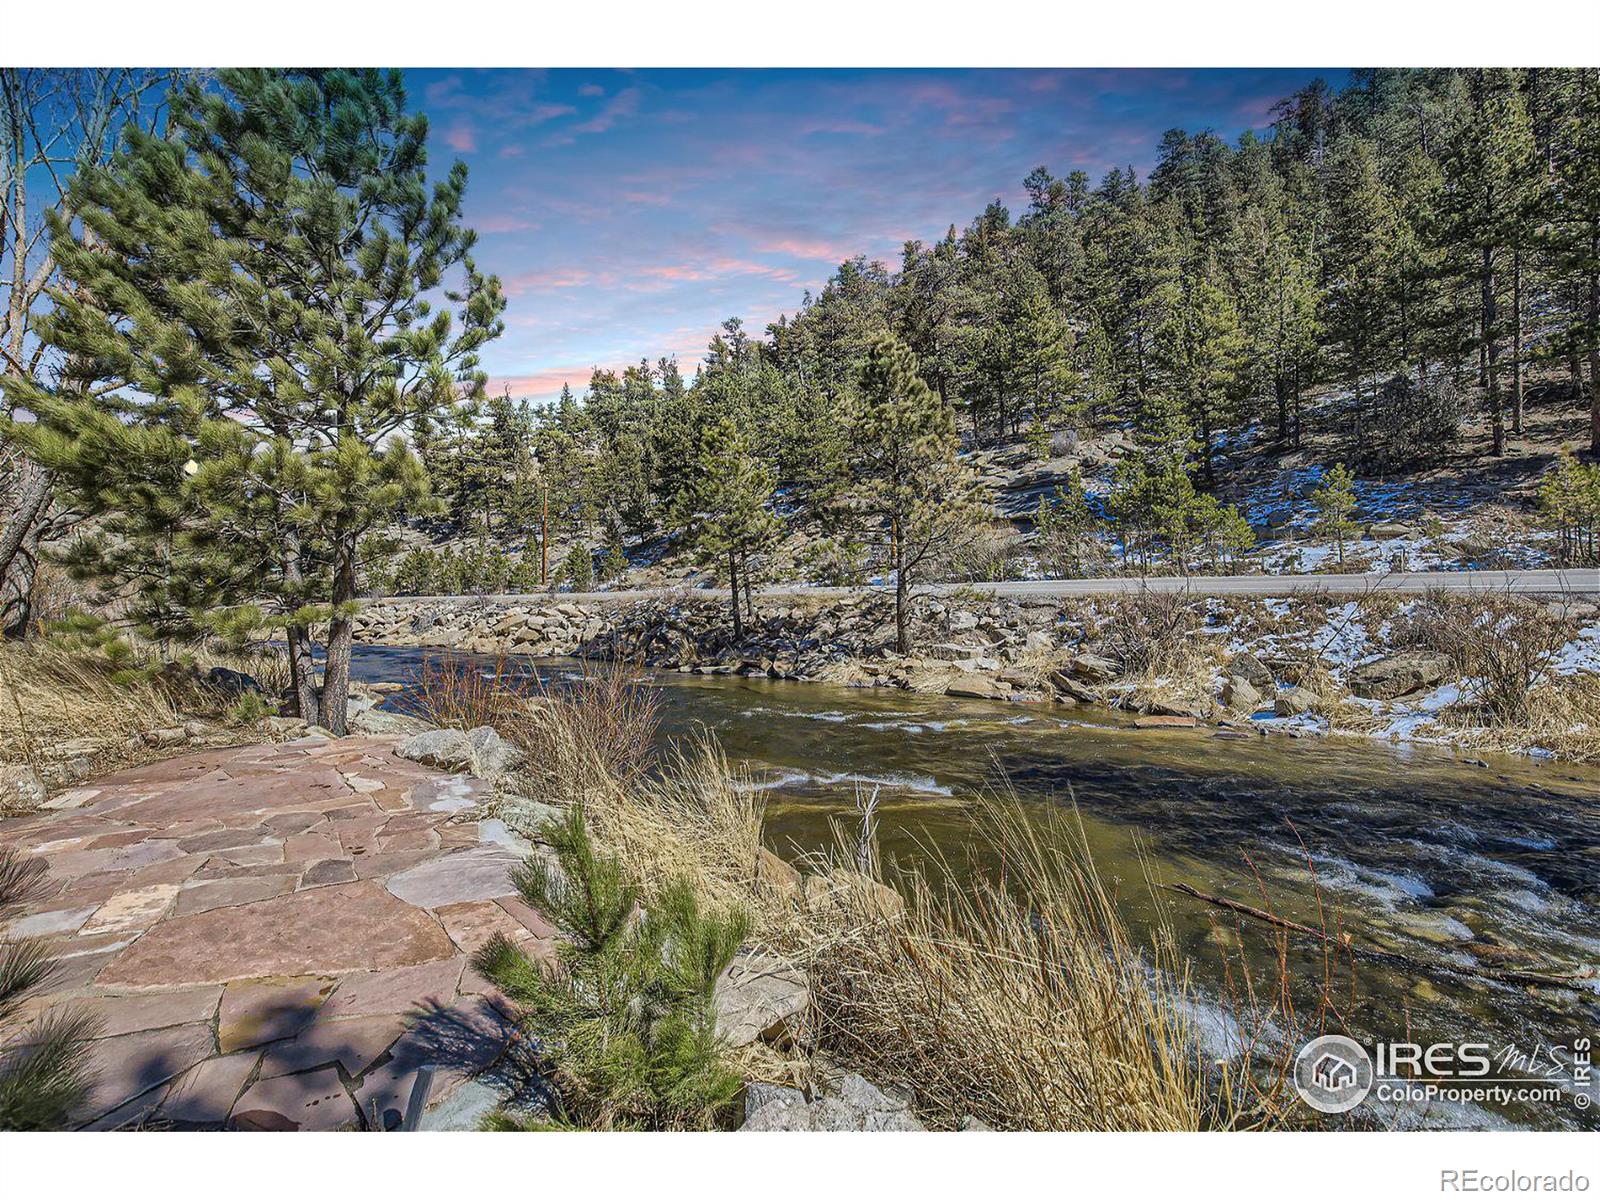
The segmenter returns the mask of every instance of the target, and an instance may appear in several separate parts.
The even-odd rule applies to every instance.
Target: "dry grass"
[[[802,946],[816,994],[819,1041],[826,1052],[910,1093],[922,1115],[934,1126],[951,1127],[969,1116],[1001,1129],[1170,1131],[1249,1127],[1273,1123],[1279,1106],[1269,1095],[1235,1087],[1203,1058],[1188,1013],[1187,971],[1165,930],[1146,947],[1134,944],[1080,834],[1063,820],[1037,821],[1008,798],[982,801],[978,826],[999,867],[948,888],[920,870],[899,880],[908,905],[902,918],[887,919],[857,910],[853,922],[804,922]],[[949,869],[935,859],[940,877]]]
[[[1039,827],[1010,799],[986,803],[983,831],[1001,866],[960,888],[943,888],[944,869],[898,875],[903,914],[858,874],[859,847],[841,844],[840,856],[799,889],[757,881],[763,811],[760,795],[707,737],[666,752],[647,769],[612,770],[618,747],[642,745],[655,732],[654,709],[627,671],[614,668],[571,691],[513,695],[499,713],[502,733],[516,740],[539,767],[522,785],[532,798],[561,807],[581,802],[598,839],[622,860],[647,897],[668,878],[687,878],[705,901],[739,905],[757,916],[756,943],[808,966],[815,994],[814,1050],[833,1063],[910,1090],[919,1113],[936,1127],[973,1115],[998,1128],[1171,1130],[1255,1126],[1273,1122],[1276,1106],[1203,1061],[1186,1012],[1186,970],[1164,934],[1147,947],[1135,946],[1093,864],[1065,827]],[[743,1064],[750,1073],[793,1080],[811,1076],[816,1066],[761,1048]]]
[[[0,761],[24,762],[40,768],[62,743],[90,739],[103,749],[89,757],[113,759],[115,749],[144,730],[172,726],[180,721],[179,711],[169,690],[154,680],[127,677],[104,661],[48,642],[0,643]]]
[[[1576,622],[1550,612],[1541,604],[1510,594],[1459,595],[1437,592],[1426,595],[1397,626],[1394,642],[1446,654],[1461,678],[1475,680],[1468,706],[1486,725],[1504,729],[1526,728],[1532,715],[1531,695],[1549,680],[1556,655],[1576,631]]]
[[[32,765],[48,783],[55,779],[55,763],[87,760],[90,775],[170,754],[146,746],[138,735],[146,731],[170,728],[194,717],[231,726],[233,702],[206,683],[203,668],[191,662],[162,662],[151,647],[121,639],[86,640],[69,636],[53,636],[0,644],[0,761]],[[287,683],[287,665],[282,655],[266,650],[250,654],[209,653],[204,666],[222,666],[254,676],[270,696]]]

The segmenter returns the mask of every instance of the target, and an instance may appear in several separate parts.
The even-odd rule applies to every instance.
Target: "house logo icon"
[[[1350,1038],[1339,1035],[1327,1035],[1314,1039],[1302,1048],[1295,1061],[1294,1080],[1297,1092],[1309,1106],[1323,1113],[1335,1114],[1352,1110],[1365,1099],[1373,1084],[1373,1070],[1371,1060],[1365,1049]]]

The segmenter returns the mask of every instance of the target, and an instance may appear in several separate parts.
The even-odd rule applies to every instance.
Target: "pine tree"
[[[1190,427],[1198,436],[1202,467],[1208,487],[1216,484],[1213,456],[1215,437],[1234,423],[1242,391],[1245,367],[1245,341],[1232,298],[1203,270],[1185,273],[1173,291],[1169,315],[1162,328],[1158,348],[1162,386],[1182,398]]]
[[[1344,565],[1345,542],[1357,528],[1351,518],[1356,503],[1353,475],[1343,463],[1338,463],[1326,472],[1320,486],[1312,494],[1312,502],[1317,514],[1314,527],[1321,535],[1333,538],[1336,542],[1338,563]]]
[[[126,446],[137,453],[148,435],[152,478],[177,489],[178,525],[223,546],[227,531],[207,528],[213,516],[171,471],[173,439],[187,441],[215,496],[223,482],[203,462],[213,445],[288,447],[304,488],[281,497],[281,520],[307,535],[298,542],[254,549],[271,553],[283,578],[306,575],[301,555],[326,556],[328,581],[319,598],[329,636],[319,710],[306,714],[309,683],[296,667],[302,714],[343,733],[361,544],[367,533],[425,499],[426,477],[398,433],[422,416],[437,420],[483,391],[476,352],[502,330],[499,281],[479,274],[470,256],[475,237],[459,223],[467,172],[459,162],[431,187],[427,181],[426,118],[410,115],[397,72],[221,71],[213,88],[191,82],[175,94],[167,137],[131,132],[126,147],[107,167],[82,170],[72,181],[72,205],[82,229],[57,221],[54,249],[65,281],[43,334],[70,360],[105,364],[142,402],[94,401],[70,378],[53,394],[36,388],[25,398],[71,471],[76,436],[108,408],[137,433]],[[103,513],[123,503],[79,469],[77,494]],[[252,470],[236,478],[238,506],[282,482]],[[456,308],[459,324],[430,298],[437,292]],[[291,641],[307,640],[305,625],[289,620]]]
[[[1488,400],[1492,451],[1497,457],[1505,452],[1504,404],[1500,372],[1505,320],[1500,306],[1512,271],[1513,249],[1528,243],[1532,188],[1535,182],[1532,130],[1514,71],[1483,69],[1468,73],[1467,98],[1445,163],[1444,220],[1459,272],[1475,281],[1478,295],[1477,325],[1481,378]],[[1516,317],[1520,331],[1520,295]]]
[[[772,469],[755,458],[732,418],[725,415],[704,428],[672,521],[701,562],[726,578],[730,591],[730,614],[734,638],[743,638],[740,597],[743,586],[747,609],[751,601],[753,563],[774,541],[780,526],[770,510],[776,480]]]
[[[473,965],[518,1007],[518,1019],[539,1051],[554,1046],[561,1050],[552,1074],[557,1090],[558,1115],[566,1125],[595,1129],[696,1129],[714,1127],[739,1094],[741,1078],[724,1063],[716,1028],[715,985],[750,932],[752,922],[743,910],[705,911],[685,881],[668,881],[641,910],[639,889],[629,881],[620,861],[596,848],[586,826],[582,808],[576,805],[560,819],[546,822],[540,836],[554,851],[555,863],[534,855],[512,874],[521,899],[551,920],[561,932],[558,966],[537,962],[503,934],[496,934],[473,956]]]
[[[841,500],[837,515],[861,525],[865,537],[887,544],[889,563],[895,577],[896,649],[901,654],[909,653],[909,593],[917,571],[933,554],[956,548],[973,537],[980,510],[972,475],[957,457],[958,444],[953,413],[922,380],[911,348],[887,333],[873,343],[860,373],[859,393],[852,411],[847,475],[850,487]]]

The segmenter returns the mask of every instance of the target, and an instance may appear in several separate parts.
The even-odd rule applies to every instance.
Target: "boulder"
[[[473,773],[482,779],[497,779],[522,761],[522,752],[516,747],[504,741],[491,727],[483,726],[470,730],[467,736],[473,750]]]
[[[1092,688],[1063,671],[1056,671],[1049,676],[1049,681],[1059,694],[1078,702],[1088,704],[1097,704],[1101,702],[1102,694],[1098,689]]]
[[[30,766],[23,764],[2,764],[0,768],[0,815],[16,815],[32,812],[40,808],[46,799],[46,789],[36,771]]]
[[[1270,696],[1276,691],[1276,679],[1271,669],[1255,655],[1247,651],[1233,656],[1228,666],[1229,677],[1236,676],[1243,678],[1260,696]]]
[[[773,1104],[804,1104],[806,1099],[803,1093],[797,1088],[762,1082],[751,1082],[746,1085],[744,1101],[744,1113],[746,1122],[759,1110]]]
[[[395,736],[408,737],[429,731],[430,727],[425,721],[415,717],[370,706],[350,716],[348,724],[351,732],[369,736]]]
[[[841,1132],[922,1131],[926,1128],[910,1112],[907,1104],[886,1094],[859,1075],[852,1072],[826,1084],[818,1097],[808,1102],[797,1095],[773,1096],[759,1106],[742,1127],[744,1131],[820,1131]]]
[[[1243,675],[1235,674],[1229,676],[1224,682],[1222,690],[1222,700],[1229,709],[1239,712],[1254,713],[1261,705],[1262,696],[1258,689]]]
[[[521,752],[506,742],[489,726],[480,726],[468,732],[450,729],[432,729],[413,735],[395,747],[395,753],[402,757],[446,771],[469,774],[482,779],[497,779],[521,760]]]
[[[745,1046],[758,1039],[785,1047],[801,1040],[811,1004],[809,981],[804,971],[776,957],[748,952],[737,955],[715,984],[716,1031],[731,1049]]]
[[[755,870],[755,880],[759,889],[766,891],[784,901],[792,901],[802,897],[804,890],[803,877],[793,866],[767,848],[758,848]]]
[[[142,731],[140,736],[146,745],[155,748],[170,748],[185,744],[188,740],[188,733],[180,726],[173,726]]]
[[[1292,687],[1277,694],[1274,706],[1274,714],[1279,717],[1289,717],[1301,715],[1311,711],[1321,698],[1316,693],[1302,687]]]
[[[253,677],[246,673],[215,665],[206,675],[206,681],[210,687],[230,699],[235,699],[246,693],[264,694],[264,690],[261,684]]]
[[[1347,683],[1354,695],[1367,699],[1388,700],[1440,684],[1448,675],[1452,666],[1449,657],[1440,654],[1421,651],[1408,651],[1392,655],[1355,667],[1348,672]]]
[[[1011,691],[1010,685],[991,677],[979,675],[953,680],[945,689],[945,694],[953,697],[987,699],[1006,699]]]
[[[1115,679],[1122,673],[1119,665],[1111,659],[1093,653],[1085,652],[1072,657],[1067,668],[1071,675],[1094,682],[1104,683]]]
[[[813,912],[836,910],[847,918],[869,916],[889,920],[897,920],[905,912],[905,900],[895,889],[857,872],[836,869],[830,876],[807,876],[804,882],[806,907]]]
[[[425,765],[452,772],[468,771],[473,764],[474,748],[466,732],[454,729],[431,729],[411,736],[393,748],[396,755]]]

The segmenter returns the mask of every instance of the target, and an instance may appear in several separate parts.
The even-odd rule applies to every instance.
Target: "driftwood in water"
[[[1518,985],[1563,988],[1582,991],[1592,990],[1595,981],[1590,977],[1566,976],[1540,972],[1467,966],[1436,960],[1429,960],[1355,943],[1351,934],[1336,937],[1322,930],[1278,916],[1260,908],[1237,901],[1204,893],[1186,883],[1165,885],[1171,890],[1284,930],[1336,946],[1358,957],[1386,963],[1422,973],[1437,973]]]

